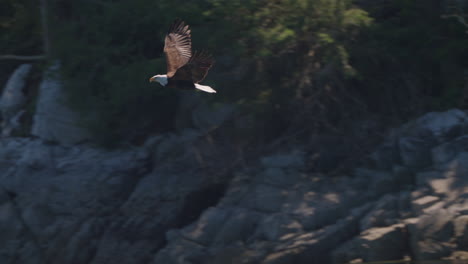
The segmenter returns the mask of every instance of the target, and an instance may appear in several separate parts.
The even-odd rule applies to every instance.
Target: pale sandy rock
[[[456,214],[454,210],[440,209],[419,217],[418,221],[413,224],[408,224],[408,229],[409,233],[411,250],[416,260],[428,260],[437,259],[448,256],[456,247],[456,245],[453,240],[454,234],[454,225],[452,220]]]
[[[461,251],[456,251],[452,252],[452,254],[448,257],[442,259],[451,260],[451,263],[456,264],[461,264],[466,263],[466,262],[468,259],[468,251],[463,251],[459,250]]]
[[[432,196],[428,195],[429,196],[425,196],[412,201],[411,203],[413,211],[414,211],[418,214],[420,214],[425,209],[433,205],[437,202],[440,201],[440,198],[436,196]]]
[[[332,254],[333,263],[347,263],[355,259],[361,259],[365,262],[379,261],[398,260],[402,259],[407,252],[407,239],[404,224],[396,224],[388,227],[377,227],[368,229],[363,232],[357,237],[347,242],[334,251]]]
[[[361,230],[366,230],[375,227],[382,227],[389,226],[395,224],[398,220],[400,213],[399,197],[392,195],[386,195],[376,202],[375,207],[367,214],[363,218],[360,222],[360,226]]]

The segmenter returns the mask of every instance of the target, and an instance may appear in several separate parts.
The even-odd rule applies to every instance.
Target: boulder
[[[425,209],[435,204],[440,201],[440,198],[436,196],[427,195],[427,196],[422,197],[412,201],[411,206],[412,204],[412,209],[415,213],[417,215],[423,214]]]
[[[462,135],[464,130],[467,126],[466,121],[468,117],[463,111],[457,109],[453,109],[445,112],[435,112],[429,113],[420,118],[405,125],[400,129],[398,144],[401,160],[404,165],[415,169],[427,167],[431,164],[432,158],[431,150],[434,146]]]
[[[399,215],[399,197],[392,195],[386,195],[376,202],[375,207],[367,214],[363,218],[360,222],[360,226],[361,230],[366,230],[375,227],[384,227],[389,226],[398,222]]]
[[[403,259],[404,255],[408,253],[406,234],[405,229],[403,224],[397,224],[387,227],[377,227],[368,229],[363,232],[357,237],[347,242],[332,252],[332,263],[336,263],[336,264],[349,262],[355,259],[361,259],[365,262],[381,261],[398,260]]]
[[[8,80],[3,90],[2,94],[0,98],[0,111],[2,119],[1,127],[2,131],[2,136],[10,136],[13,132],[19,128],[20,124],[19,120],[25,111],[21,111],[23,107],[26,100],[26,96],[24,91],[26,83],[26,79],[32,67],[32,64],[22,64],[16,69]]]
[[[464,111],[457,109],[452,109],[444,112],[434,112],[428,113],[421,117],[404,125],[400,130],[401,136],[406,136],[419,138],[434,139],[436,144],[439,144],[462,135],[467,125],[468,116]]]
[[[408,224],[408,228],[410,240],[409,239],[412,255],[415,260],[433,260],[448,256],[457,247],[453,240],[454,234],[454,225],[452,221],[457,214],[454,210],[441,209],[430,212],[420,217],[417,221]]]
[[[428,136],[421,137],[404,137],[400,138],[398,144],[400,152],[400,156],[402,161],[402,164],[408,167],[415,169],[427,167],[431,164],[431,153],[430,151],[433,144],[434,144],[433,139]]]
[[[0,241],[0,263],[14,263],[13,260],[17,263],[45,264],[46,260],[42,252],[42,248],[36,239],[36,236],[23,220],[20,209],[12,197],[2,188],[0,188],[0,231],[2,235]]]
[[[278,214],[273,214],[266,217],[258,223],[258,225],[255,236],[257,238],[264,239],[270,241],[275,241],[280,240],[289,234],[300,233],[303,228],[301,224],[296,220],[289,216],[285,214],[276,213]]]
[[[436,147],[432,148],[432,160],[435,166],[441,166],[445,164],[455,158],[458,153],[463,152],[468,152],[468,136],[464,135],[457,138],[451,141],[441,144]]]

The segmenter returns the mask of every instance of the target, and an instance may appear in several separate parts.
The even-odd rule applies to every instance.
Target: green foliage
[[[269,127],[265,124],[279,123],[283,129],[290,125],[296,118],[291,118],[299,108],[312,106],[307,103],[313,96],[315,101],[325,101],[330,93],[320,91],[327,89],[343,89],[342,80],[355,75],[355,69],[350,65],[348,48],[360,31],[370,25],[372,21],[367,12],[352,5],[352,1],[346,0],[278,0],[274,1],[260,0],[234,1],[212,0],[214,7],[210,14],[220,17],[238,32],[237,36],[230,35],[229,42],[234,40],[241,57],[247,58],[241,62],[243,67],[248,69],[248,76],[242,84],[235,83],[233,88],[228,90],[226,96],[232,100],[237,100],[256,116],[257,124],[268,131],[258,133],[263,136],[267,134],[273,136],[283,130]],[[326,107],[319,111],[325,112],[332,106],[325,103]]]
[[[0,48],[3,54],[23,53],[29,55],[33,53],[40,53],[40,39],[39,16],[37,8],[32,8],[37,5],[37,1],[29,0],[22,1],[8,0],[2,0],[2,8],[0,8]]]
[[[194,49],[205,49],[215,54],[217,62],[205,82],[220,91],[216,96],[207,97],[207,103],[225,101],[238,103],[252,118],[256,126],[252,130],[263,138],[277,136],[284,129],[292,126],[322,128],[360,114],[362,109],[403,118],[431,109],[442,109],[459,105],[460,97],[468,96],[464,90],[468,55],[466,51],[468,35],[464,26],[452,19],[442,19],[446,12],[440,0],[398,0],[385,2],[366,0],[198,0],[189,2],[180,0],[102,0],[98,1],[80,0],[49,0],[53,57],[60,60],[70,104],[82,114],[84,124],[92,129],[99,143],[106,145],[116,145],[127,142],[141,142],[148,134],[172,129],[179,93],[148,82],[149,76],[166,71],[163,50],[165,32],[175,18],[181,18],[191,25]],[[21,1],[6,0],[6,8],[0,10],[0,48],[9,53],[40,54],[41,47],[37,8],[32,8],[36,2],[32,0]]]
[[[468,35],[465,28],[457,22],[442,18],[447,10],[443,8],[443,2],[436,0],[398,0],[387,6],[371,4],[368,11],[376,17],[376,22],[361,38],[357,45],[351,50],[353,63],[359,73],[360,79],[359,86],[362,92],[368,99],[369,104],[373,109],[386,114],[393,114],[404,119],[411,116],[433,109],[444,109],[459,106],[458,101],[464,89],[464,71],[468,66],[468,54],[466,50],[468,43]]]
[[[140,0],[138,1],[80,1],[56,3],[54,12],[68,15],[56,18],[54,32],[54,41],[56,45],[55,56],[61,61],[62,75],[70,100],[70,104],[82,114],[84,124],[91,129],[99,143],[108,146],[115,146],[128,141],[139,142],[149,133],[171,130],[177,103],[177,98],[174,92],[148,81],[152,75],[165,72],[165,63],[162,57],[163,37],[168,25],[176,15],[164,11],[164,7],[170,1],[156,1]]]
[[[25,55],[34,55],[42,53],[41,39],[39,23],[39,14],[36,0],[26,0],[22,1],[10,0],[2,0],[0,11],[0,55],[8,54]],[[0,61],[0,89],[2,89],[4,84],[13,70],[20,64],[20,62],[4,61]]]
[[[352,5],[350,0],[279,0],[275,1],[257,0],[203,0],[187,2],[183,1],[152,1],[148,0],[128,1],[73,1],[56,0],[53,13],[60,14],[55,18],[54,29],[55,56],[62,62],[63,75],[72,105],[82,113],[87,124],[97,136],[109,141],[130,140],[142,137],[147,133],[170,130],[176,107],[175,92],[147,83],[148,77],[156,73],[165,73],[165,63],[162,57],[163,38],[169,24],[177,17],[181,17],[192,26],[194,47],[203,46],[221,56],[226,54],[237,59],[245,65],[227,67],[222,70],[231,71],[238,67],[249,68],[249,77],[237,79],[226,79],[213,70],[211,76],[215,86],[222,86],[219,97],[229,101],[240,102],[260,120],[272,114],[283,113],[277,117],[287,122],[289,113],[285,111],[294,102],[299,90],[314,89],[315,85],[308,85],[312,76],[328,65],[332,65],[332,69],[343,76],[352,76],[355,70],[350,65],[347,47],[348,37],[356,34],[360,28],[369,25],[371,21],[366,12]],[[330,85],[326,80],[320,86]],[[223,68],[222,62],[216,67]]]

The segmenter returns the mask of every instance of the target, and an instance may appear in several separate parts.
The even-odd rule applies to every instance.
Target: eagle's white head
[[[151,82],[157,82],[161,84],[162,86],[166,86],[168,82],[168,80],[167,75],[156,75],[152,77],[148,80]]]

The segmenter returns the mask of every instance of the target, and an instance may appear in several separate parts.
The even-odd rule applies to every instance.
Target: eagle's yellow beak
[[[150,78],[149,81],[150,82],[154,82],[155,81],[155,77],[154,76]]]

